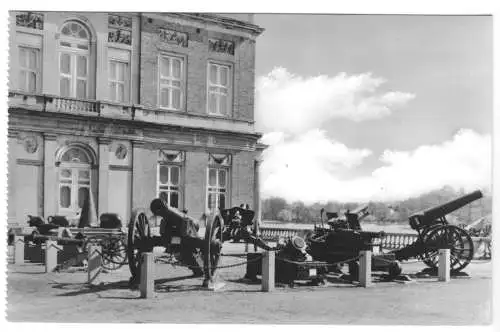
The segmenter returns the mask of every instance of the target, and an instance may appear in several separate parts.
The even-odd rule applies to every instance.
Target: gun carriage
[[[27,227],[16,229],[10,229],[8,233],[9,243],[13,241],[14,235],[23,235],[26,243],[32,243],[38,245],[42,244],[49,240],[54,241],[59,245],[63,245],[76,246],[77,251],[82,254],[86,249],[88,244],[95,243],[101,245],[102,266],[106,269],[111,270],[116,269],[125,264],[127,259],[126,252],[126,234],[122,228],[122,222],[117,214],[105,213],[100,216],[100,222],[99,227],[70,227],[69,221],[63,216],[49,216],[46,221],[42,217],[28,215]],[[82,261],[84,256],[76,261]]]
[[[240,207],[235,207],[223,210],[210,216],[203,214],[199,221],[189,216],[185,212],[169,206],[164,200],[158,198],[153,200],[150,205],[150,210],[155,217],[161,218],[160,227],[160,235],[152,235],[150,222],[145,211],[141,210],[134,211],[129,225],[127,249],[129,267],[132,275],[131,282],[135,283],[139,280],[140,272],[140,257],[143,252],[152,252],[154,247],[164,247],[166,255],[190,268],[196,276],[204,276],[204,286],[208,285],[214,278],[218,268],[222,250],[223,243],[232,240],[237,243],[241,240],[265,250],[273,250],[277,252],[277,257],[294,261],[306,261],[308,254],[304,251],[305,243],[300,243],[300,238],[289,239],[286,243],[275,246],[270,246],[258,236],[257,226],[254,222],[254,211]],[[290,265],[284,264],[283,269],[277,268],[276,278],[288,282],[292,279],[303,278],[317,278],[317,271],[308,267],[294,269],[290,276]],[[206,224],[205,234],[201,238],[198,233],[200,223]],[[314,270],[314,273],[303,273]]]
[[[388,253],[373,255],[372,264],[374,270],[387,270],[392,277],[401,274],[401,267],[399,262],[413,258],[418,258],[431,268],[438,268],[439,249],[450,249],[451,257],[451,272],[457,272],[463,270],[471,261],[474,253],[473,242],[469,234],[461,228],[448,223],[446,215],[482,197],[482,193],[478,190],[451,201],[412,215],[409,218],[410,227],[418,233],[417,241],[402,248]],[[348,260],[356,258],[362,250],[372,250],[376,245],[374,239],[381,239],[385,236],[385,232],[370,232],[362,231],[359,221],[368,214],[366,205],[352,211],[348,211],[344,217],[339,217],[336,212],[326,212],[328,226],[324,226],[323,217],[324,210],[321,211],[321,226],[315,226],[314,232],[308,235],[306,239],[309,247],[308,251],[315,260],[323,260],[329,262],[335,262]],[[358,265],[356,261],[352,261],[348,264],[350,273],[355,279],[358,272]]]
[[[360,224],[361,220],[368,215],[368,206],[364,205],[357,208],[351,211],[348,210],[343,216],[339,216],[337,212],[325,212],[322,208],[320,219],[322,225],[315,225],[313,232],[306,237],[308,247],[308,251],[314,260],[325,261],[332,264],[329,270],[340,271],[346,260],[348,263],[349,273],[352,278],[357,280],[359,271],[359,262],[358,258],[361,251],[373,251],[377,245],[376,240],[385,237],[385,232],[375,232],[363,231]],[[394,261],[394,255],[388,254],[378,254],[373,256],[372,263],[372,269],[375,270],[387,271],[391,276],[398,276],[401,272],[401,268],[398,262]],[[324,213],[327,217],[325,226]],[[390,263],[386,263],[389,259]],[[383,258],[382,260],[376,258]]]
[[[418,233],[418,237],[415,242],[399,250],[393,251],[397,260],[406,260],[412,258],[418,258],[431,268],[437,268],[438,264],[439,249],[450,249],[450,268],[452,272],[458,272],[462,270],[469,264],[473,257],[474,253],[474,245],[471,237],[465,230],[457,226],[449,224],[445,216],[461,208],[470,203],[483,197],[482,192],[478,190],[435,207],[414,214],[409,217],[409,221],[410,227]]]

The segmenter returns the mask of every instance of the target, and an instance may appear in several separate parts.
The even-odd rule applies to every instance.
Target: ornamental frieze
[[[179,32],[177,31],[160,28],[159,27],[158,35],[161,41],[165,42],[165,43],[178,45],[182,47],[188,47],[188,35],[185,33]]]
[[[223,40],[217,39],[209,39],[209,51],[212,52],[223,53],[231,55],[234,55],[235,46],[234,42],[230,41]]]
[[[26,27],[29,28],[43,30],[44,22],[43,14],[28,12],[24,12],[22,13],[16,14],[16,26]]]
[[[117,15],[108,15],[108,42],[121,43],[127,45],[131,45],[132,35],[132,20],[130,17],[126,17]]]

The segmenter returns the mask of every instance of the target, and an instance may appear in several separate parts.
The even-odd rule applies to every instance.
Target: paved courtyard
[[[260,293],[260,284],[250,284],[241,280],[245,273],[245,265],[220,270],[220,278],[225,284],[224,288],[216,292],[201,289],[202,278],[190,278],[191,272],[186,268],[160,264],[155,265],[156,293],[153,299],[140,299],[138,290],[129,289],[127,281],[129,277],[128,267],[100,275],[101,285],[92,287],[85,285],[86,273],[82,271],[45,274],[43,265],[31,263],[16,266],[9,264],[8,272],[7,320],[12,321],[41,322],[87,322],[108,323],[112,322],[177,323],[238,323],[283,324],[305,323],[310,324],[371,324],[375,325],[400,324],[425,325],[444,324],[449,325],[488,324],[491,319],[492,270],[491,263],[477,261],[466,269],[468,276],[454,278],[448,283],[438,282],[436,277],[416,277],[415,273],[423,269],[423,263],[403,264],[404,272],[411,276],[412,282],[385,282],[377,281],[369,288],[362,288],[331,278],[325,286],[315,286],[304,285],[293,288],[279,286],[274,293]],[[243,245],[230,244],[223,249],[227,252],[244,252]],[[237,263],[242,259],[225,256],[222,261],[223,265]],[[40,308],[50,308],[51,316]]]

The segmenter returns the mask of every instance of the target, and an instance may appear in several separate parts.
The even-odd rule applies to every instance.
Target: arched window
[[[72,146],[65,151],[60,158],[59,171],[59,213],[63,215],[73,215],[78,213],[82,208],[86,198],[91,191],[91,175],[92,157],[89,152],[79,146]]]
[[[76,21],[69,21],[64,24],[61,30],[59,45],[60,52],[59,53],[60,95],[64,97],[73,97],[85,99],[89,98],[89,80],[91,47],[90,42],[90,34],[88,29],[83,25]]]

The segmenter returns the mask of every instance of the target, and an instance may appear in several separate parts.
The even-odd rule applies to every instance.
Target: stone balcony
[[[184,112],[168,111],[136,105],[118,103],[106,101],[87,100],[49,95],[39,94],[28,94],[16,91],[9,91],[8,105],[9,109],[24,109],[34,111],[71,114],[94,117],[100,117],[144,122],[193,128],[203,128],[226,131],[237,132],[248,134],[255,134],[254,123],[251,121],[226,118]]]

